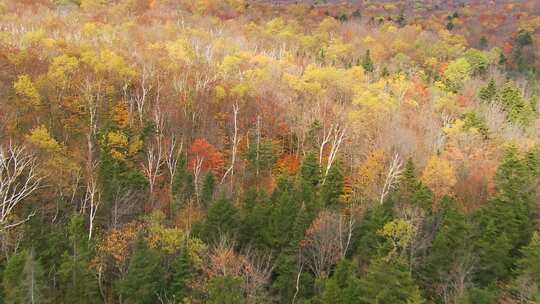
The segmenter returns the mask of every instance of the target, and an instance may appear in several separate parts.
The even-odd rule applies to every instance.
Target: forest
[[[538,0],[362,0],[350,1],[150,0],[0,0],[0,303],[103,304],[431,304],[540,304],[540,9]]]

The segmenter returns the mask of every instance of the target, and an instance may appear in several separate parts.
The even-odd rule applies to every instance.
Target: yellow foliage
[[[447,160],[438,156],[431,157],[423,171],[421,177],[421,181],[427,185],[431,189],[435,196],[435,197],[440,198],[445,195],[450,193],[451,190],[456,183],[457,182],[454,170],[450,162]]]
[[[129,121],[129,114],[127,106],[125,103],[119,103],[113,107],[112,112],[113,112],[112,119],[119,127],[124,128],[128,125]]]
[[[171,59],[175,60],[179,62],[188,64],[192,62],[194,55],[192,48],[186,38],[181,38],[169,43],[165,46],[168,52]]]
[[[38,147],[45,150],[52,152],[59,152],[62,148],[60,144],[51,136],[47,128],[43,125],[36,127],[31,130],[29,135],[26,136],[27,140]]]
[[[42,29],[38,29],[38,30],[26,32],[22,37],[22,41],[25,45],[29,45],[38,44],[44,39],[45,35],[45,31]]]
[[[18,95],[27,99],[31,104],[35,106],[40,105],[41,101],[40,100],[40,95],[29,76],[27,75],[20,75],[14,83],[13,87]]]
[[[111,154],[115,159],[120,160],[125,160],[126,156],[125,157],[125,152],[128,147],[128,137],[123,133],[119,131],[112,131],[107,134],[107,142],[109,146],[111,149]]]
[[[68,80],[68,76],[75,71],[78,67],[79,63],[77,58],[66,55],[62,55],[57,57],[53,58],[51,66],[49,67],[48,76],[54,83],[58,83],[64,85]]]

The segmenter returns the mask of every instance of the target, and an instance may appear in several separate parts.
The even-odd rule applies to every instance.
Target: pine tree
[[[173,212],[182,206],[185,202],[193,197],[194,193],[193,177],[192,173],[187,170],[187,155],[183,152],[177,162],[176,171],[173,181],[171,190],[173,206],[172,205]]]
[[[259,191],[255,188],[250,188],[246,193],[244,199],[242,219],[241,227],[239,237],[240,244],[246,246],[252,246],[258,249],[269,249],[268,232],[269,205],[268,198],[265,192]]]
[[[71,219],[68,227],[70,248],[63,254],[59,272],[62,289],[64,293],[64,298],[67,302],[76,303],[96,303],[100,297],[98,297],[98,290],[96,277],[93,273],[89,264],[92,256],[88,239],[86,234],[84,218],[79,215],[74,215]]]
[[[535,232],[529,244],[521,249],[521,258],[517,261],[517,265],[515,273],[516,277],[513,281],[512,286],[520,303],[536,303],[540,302],[540,233]]]
[[[238,228],[239,220],[238,211],[232,203],[231,200],[224,196],[223,196],[212,204],[209,209],[206,220],[203,227],[203,231],[202,231],[204,239],[210,242],[218,240],[222,235],[235,236]]]
[[[14,254],[8,259],[7,263],[3,272],[3,278],[2,285],[4,293],[4,297],[5,303],[23,303],[25,292],[23,288],[21,288],[24,275],[23,274],[28,254],[29,255],[27,251],[21,251]]]
[[[456,272],[467,273],[473,265],[475,259],[472,244],[472,226],[467,216],[460,211],[453,200],[445,196],[442,200],[440,210],[437,215],[440,219],[439,226],[428,257],[425,262],[423,279],[425,279],[426,290],[434,289],[437,290],[452,290],[448,287],[454,286],[451,278],[459,274]],[[459,293],[454,296],[460,297]]]
[[[230,276],[219,276],[211,279],[208,286],[208,299],[205,303],[212,304],[241,304],[246,302],[241,288],[241,279],[236,277]]]
[[[400,304],[423,303],[423,299],[420,294],[419,290],[411,276],[406,263],[397,257],[390,256],[385,258],[376,258],[369,267],[363,283],[363,287],[364,291],[361,303],[385,303]]]
[[[208,171],[205,175],[203,182],[201,193],[201,203],[205,206],[209,206],[213,199],[215,187],[215,179],[213,174],[212,171]]]
[[[531,199],[528,187],[530,175],[525,162],[519,158],[516,150],[512,148],[507,153],[497,171],[495,178],[497,190],[497,195],[477,213],[477,221],[479,236],[476,244],[479,257],[479,270],[477,276],[478,282],[485,286],[497,281],[507,279],[516,260],[516,253],[518,248],[527,243],[530,238],[532,227],[532,222],[529,216]]]
[[[321,298],[321,304],[343,304],[343,294],[341,288],[339,287],[336,279],[332,277],[332,278],[327,279],[325,284],[323,293]]]
[[[497,90],[495,80],[492,78],[485,87],[481,88],[479,92],[479,96],[482,101],[487,102],[493,100],[497,93]]]
[[[429,188],[419,181],[416,175],[416,171],[414,163],[411,158],[406,163],[397,195],[400,202],[404,202],[423,209],[427,211],[431,211],[432,207],[432,194]]]
[[[190,287],[190,283],[193,276],[193,264],[191,256],[188,248],[183,248],[180,253],[175,259],[172,266],[173,266],[171,273],[172,280],[170,286],[170,292],[175,300],[175,302],[182,303],[184,298],[189,297]]]
[[[340,202],[340,197],[343,193],[344,180],[339,163],[335,163],[329,170],[327,175],[321,188],[320,199],[321,197],[322,206],[338,206]]]
[[[374,71],[374,65],[372,59],[371,60],[370,50],[368,49],[365,54],[362,61],[362,66],[366,72],[370,72],[370,73]]]
[[[43,293],[45,284],[45,280],[43,270],[41,265],[35,257],[35,255],[33,248],[27,255],[25,263],[22,274],[22,279],[19,288],[22,288],[24,295],[22,303],[35,304],[44,303]]]
[[[119,290],[125,300],[129,303],[152,304],[158,302],[158,296],[161,293],[162,283],[161,259],[159,254],[153,250],[149,248],[142,232],[139,233],[135,242],[133,252],[130,260],[127,274],[124,280],[119,283]]]

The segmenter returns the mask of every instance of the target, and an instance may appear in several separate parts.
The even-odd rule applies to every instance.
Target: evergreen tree
[[[363,283],[364,290],[361,303],[383,303],[402,304],[422,303],[424,302],[419,290],[411,276],[406,263],[397,257],[390,256],[385,258],[376,258],[369,267]]]
[[[219,240],[222,235],[235,236],[238,228],[239,220],[238,211],[229,199],[223,196],[212,204],[209,209],[206,220],[203,227],[203,231],[202,231],[204,239],[210,242]]]
[[[531,233],[532,223],[529,217],[530,201],[530,194],[527,190],[529,174],[526,163],[519,158],[514,148],[509,150],[498,169],[495,178],[498,195],[493,199],[478,212],[477,220],[479,235],[476,245],[479,256],[479,270],[477,276],[478,282],[485,286],[500,280],[508,279],[516,259],[517,249],[529,240]]]
[[[340,287],[339,287],[336,279],[332,277],[332,278],[327,279],[321,299],[321,304],[343,304],[343,293]]]
[[[314,218],[319,211],[321,207],[320,203],[317,199],[317,190],[319,185],[321,181],[321,169],[317,159],[314,153],[310,152],[306,156],[303,161],[300,169],[299,180],[299,189],[301,200],[306,208],[310,218]]]
[[[183,248],[178,256],[177,255],[173,263],[172,268],[171,274],[172,280],[170,284],[170,292],[175,300],[175,303],[182,303],[184,298],[189,297],[190,287],[190,283],[193,276],[193,264],[191,256],[188,248]]]
[[[205,303],[212,304],[241,304],[246,302],[243,293],[242,295],[241,283],[242,283],[241,279],[236,277],[230,276],[219,276],[211,279],[208,286],[208,299]]]
[[[172,209],[173,212],[184,204],[186,200],[193,198],[194,192],[193,177],[192,173],[187,170],[187,156],[185,153],[181,153],[176,165],[176,172],[174,176],[171,190],[172,194],[172,200],[173,204]]]
[[[474,263],[475,258],[472,246],[472,226],[467,216],[460,211],[453,200],[445,196],[442,200],[439,215],[439,227],[433,241],[432,247],[424,265],[425,273],[423,277],[425,280],[425,290],[431,291],[432,288],[435,294],[441,290],[451,290],[453,285],[452,278],[463,273],[469,272]],[[459,293],[454,296],[460,297]],[[449,292],[450,295],[456,292]]]
[[[242,212],[242,220],[239,238],[240,244],[246,246],[252,246],[258,249],[268,249],[269,244],[268,227],[269,210],[268,207],[269,204],[267,194],[254,188],[250,188],[245,194]]]
[[[517,261],[517,265],[515,273],[517,277],[513,280],[512,287],[516,295],[517,300],[521,303],[536,303],[540,302],[540,233],[535,232],[529,244],[521,249],[521,258]]]
[[[23,274],[28,254],[28,251],[21,251],[14,254],[8,259],[7,263],[3,272],[3,278],[2,285],[4,293],[4,297],[5,303],[24,303],[25,290],[22,287],[22,283],[24,276]]]
[[[397,193],[398,201],[406,203],[423,209],[429,212],[432,208],[432,194],[429,188],[419,181],[416,175],[416,171],[414,163],[410,158],[406,163],[399,188]]]
[[[344,183],[343,177],[339,163],[335,163],[329,170],[327,175],[321,188],[321,192],[320,196],[322,204],[322,206],[338,206],[340,201],[340,197],[343,193],[343,189]]]
[[[487,102],[493,100],[497,93],[497,90],[495,80],[492,78],[485,87],[481,88],[479,92],[479,96],[482,101]]]
[[[128,303],[151,304],[158,302],[158,296],[161,292],[162,284],[161,259],[159,254],[153,250],[149,248],[142,232],[139,233],[135,242],[133,252],[129,262],[128,272],[125,278],[119,283],[119,292]]]
[[[84,217],[75,214],[71,219],[68,227],[70,248],[63,254],[59,272],[61,285],[64,293],[63,297],[66,303],[96,303],[100,298],[98,295],[98,289],[96,277],[92,272],[90,265],[92,254],[85,227]]]
[[[213,199],[215,187],[215,179],[213,174],[210,170],[205,174],[204,178],[201,193],[201,201],[204,207],[205,206],[209,206]]]
[[[27,255],[22,274],[22,279],[19,286],[23,291],[24,295],[20,303],[37,304],[46,302],[43,296],[43,293],[45,285],[45,280],[43,270],[41,265],[35,257],[33,248]]]
[[[362,66],[366,72],[370,72],[370,73],[374,71],[374,64],[371,58],[370,51],[371,50],[367,49],[362,61]]]

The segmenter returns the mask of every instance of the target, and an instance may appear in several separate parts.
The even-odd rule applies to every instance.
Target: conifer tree
[[[479,96],[482,101],[487,102],[491,101],[496,96],[497,92],[496,84],[494,79],[492,77],[486,86],[480,89]]]
[[[158,296],[161,292],[162,286],[162,278],[161,259],[159,254],[153,250],[149,248],[142,232],[139,231],[129,263],[128,271],[125,279],[120,282],[119,286],[119,290],[125,300],[129,303],[152,304],[158,302]]]
[[[241,279],[236,277],[230,276],[219,276],[211,279],[209,283],[208,299],[206,303],[211,304],[242,304],[246,302],[241,287]]]
[[[376,258],[369,267],[365,278],[363,282],[363,294],[361,303],[387,303],[400,304],[425,303],[417,286],[411,276],[406,263],[396,256],[389,256],[382,258]]]
[[[366,72],[370,72],[370,73],[374,71],[374,65],[372,59],[371,60],[370,50],[368,49],[365,54],[362,61],[362,66]]]
[[[84,218],[79,215],[74,215],[71,219],[68,229],[69,234],[70,248],[63,255],[59,271],[62,287],[66,301],[74,303],[95,303],[99,300],[96,276],[92,272],[90,265],[92,254],[88,238],[86,234]]]
[[[521,249],[521,258],[516,262],[517,266],[515,272],[516,276],[512,283],[512,287],[515,291],[517,300],[521,303],[536,303],[540,301],[540,233],[535,232],[529,244]]]
[[[183,299],[189,296],[190,288],[190,283],[193,276],[193,264],[191,256],[188,248],[183,248],[180,253],[176,257],[173,263],[172,268],[172,280],[170,286],[170,291],[175,301],[180,303],[183,302]]]
[[[28,254],[28,251],[21,251],[12,255],[8,260],[4,270],[3,271],[3,278],[2,283],[4,298],[5,303],[22,303],[24,298],[25,293],[23,288],[21,288],[23,277],[23,273]]]
[[[201,193],[201,202],[203,206],[209,206],[213,199],[215,187],[215,179],[213,173],[209,170],[205,175],[203,182]]]
[[[218,240],[222,235],[235,236],[238,228],[239,220],[238,211],[232,203],[231,200],[224,196],[221,196],[218,200],[211,205],[208,211],[207,217],[203,227],[203,231],[202,231],[204,239],[210,242]]]
[[[328,206],[335,207],[339,205],[340,201],[340,197],[343,193],[344,180],[341,171],[340,164],[336,163],[330,168],[322,186],[320,195],[322,206]]]

